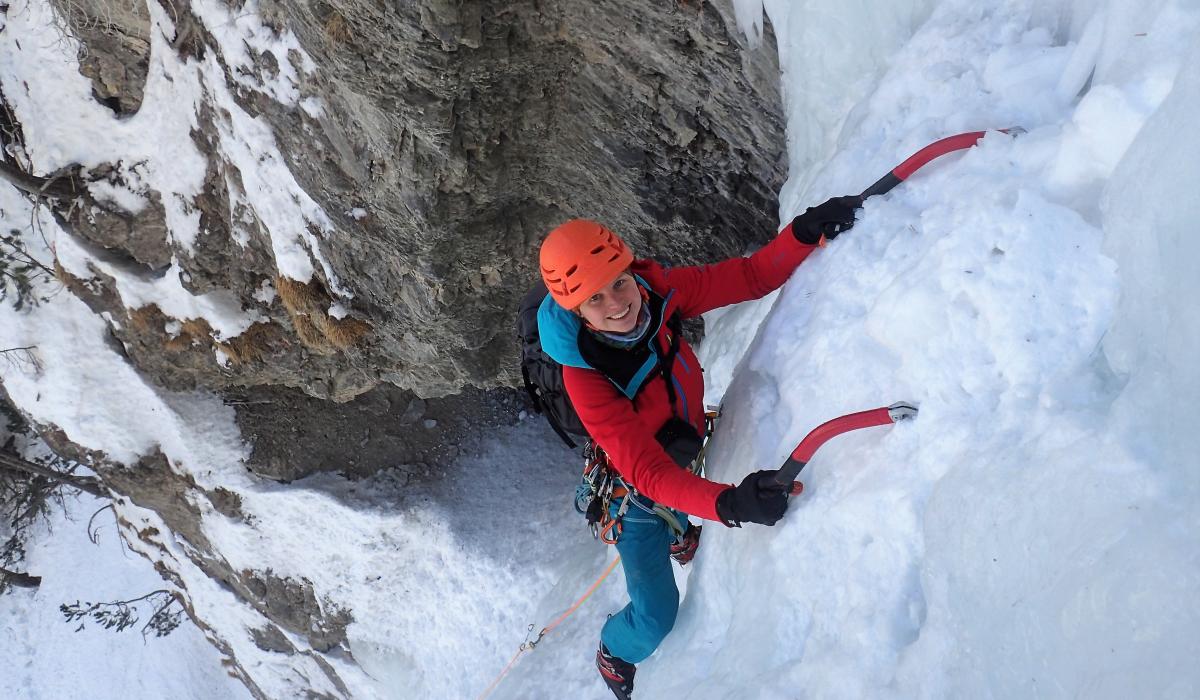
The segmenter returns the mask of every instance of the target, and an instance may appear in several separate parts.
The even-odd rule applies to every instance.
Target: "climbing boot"
[[[630,700],[632,692],[634,675],[636,671],[636,666],[610,654],[605,645],[601,642],[596,657],[596,663],[603,680],[618,700]]]
[[[702,526],[690,523],[683,535],[673,542],[670,548],[670,556],[682,566],[688,564],[694,556],[698,547],[699,539],[701,534]]]

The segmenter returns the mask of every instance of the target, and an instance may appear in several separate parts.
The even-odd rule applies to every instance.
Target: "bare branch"
[[[0,160],[0,178],[6,180],[22,191],[35,196],[59,199],[69,199],[79,196],[83,189],[71,167],[64,169],[48,177],[41,177],[28,174],[19,169],[16,165],[7,161]]]
[[[109,494],[105,490],[99,480],[89,477],[80,477],[56,471],[8,453],[0,452],[0,467],[44,477],[56,482],[65,484],[101,498],[108,498]]]
[[[92,526],[96,517],[105,510],[113,510],[115,516],[115,510],[111,502],[97,510],[89,519],[86,530],[89,540],[95,545],[99,545],[99,529],[93,530]]]
[[[41,577],[35,576],[25,573],[16,572],[0,567],[0,591],[9,586],[24,588],[36,588],[40,586],[41,581]]]
[[[31,365],[35,371],[40,374],[43,368],[42,363],[34,352],[38,346],[25,346],[5,349],[0,349],[0,356],[13,365],[19,367],[22,365]]]
[[[21,261],[32,267],[35,267],[49,277],[54,277],[54,271],[49,267],[36,258],[13,240],[0,240],[0,244],[5,245],[11,252],[10,254],[16,259]],[[45,243],[45,238],[43,233],[43,240]],[[51,247],[47,242],[47,248]]]

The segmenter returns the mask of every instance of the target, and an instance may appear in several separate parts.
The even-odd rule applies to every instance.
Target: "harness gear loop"
[[[622,531],[621,520],[632,505],[642,511],[662,518],[677,539],[684,534],[685,528],[672,510],[660,504],[652,502],[649,506],[641,502],[641,494],[616,473],[607,454],[599,445],[590,440],[585,443],[583,451],[584,459],[583,479],[576,493],[575,507],[578,512],[585,514],[594,537],[606,544],[616,544]],[[693,461],[686,468],[692,473],[702,477],[708,441],[714,431],[719,409],[708,409],[705,414],[705,431],[699,451]],[[615,499],[621,500],[614,513],[612,506]]]

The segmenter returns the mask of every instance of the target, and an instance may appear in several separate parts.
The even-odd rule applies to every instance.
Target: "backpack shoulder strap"
[[[546,353],[542,345],[539,324],[539,309],[548,292],[540,279],[522,299],[518,311],[517,328],[522,346],[521,369],[524,386],[534,411],[544,416],[554,431],[571,450],[578,446],[569,434],[572,430],[583,431],[582,425],[576,416],[563,386],[562,366]]]
[[[682,332],[682,318],[680,313],[677,309],[671,314],[666,323],[668,329],[669,343],[667,352],[660,362],[661,373],[666,386],[666,390],[671,407],[672,414],[676,414],[676,395],[672,373],[675,359],[678,354]]]

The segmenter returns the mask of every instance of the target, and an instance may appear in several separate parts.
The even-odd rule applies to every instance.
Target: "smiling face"
[[[636,326],[643,298],[631,273],[625,271],[584,301],[579,308],[579,313],[594,329],[612,333],[627,333]]]

